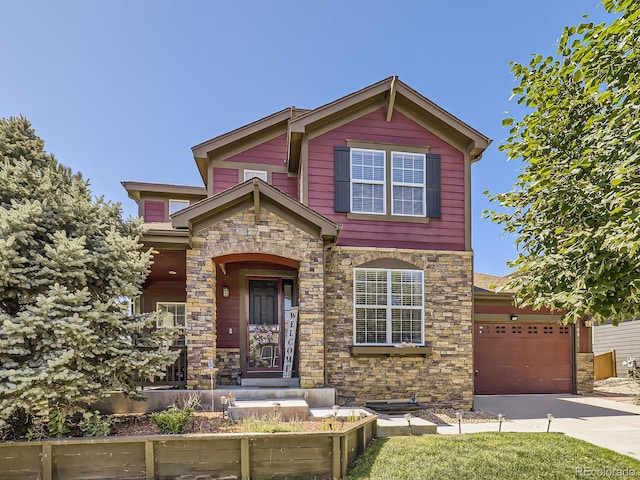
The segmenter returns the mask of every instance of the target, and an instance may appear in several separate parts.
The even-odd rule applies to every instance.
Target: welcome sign
[[[283,378],[290,379],[292,375],[293,362],[295,349],[298,315],[298,307],[292,307],[289,312],[289,317],[286,321],[286,329],[284,341],[283,373]]]

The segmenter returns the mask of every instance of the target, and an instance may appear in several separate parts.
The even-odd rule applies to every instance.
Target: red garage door
[[[568,393],[573,393],[572,373],[572,326],[533,323],[527,324],[504,324],[485,322],[475,323],[474,348],[475,374],[475,394]]]

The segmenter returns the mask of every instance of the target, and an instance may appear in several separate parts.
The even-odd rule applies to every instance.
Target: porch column
[[[300,348],[299,355],[299,368],[300,388],[316,388],[324,385],[325,357],[324,334],[325,323],[324,312],[324,264],[322,243],[314,248],[309,248],[309,261],[301,261],[299,269],[299,344]]]
[[[211,372],[209,368],[209,361],[213,362],[214,370],[213,378],[214,386],[216,382],[215,357],[216,335],[214,321],[216,317],[216,305],[215,298],[216,276],[215,265],[212,259],[206,255],[206,250],[197,248],[199,242],[193,238],[194,249],[186,251],[186,295],[187,309],[186,332],[187,354],[187,387],[191,389],[207,389],[211,387]]]

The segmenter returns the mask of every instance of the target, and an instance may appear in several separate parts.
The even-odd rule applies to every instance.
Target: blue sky
[[[506,111],[517,112],[515,103],[508,101],[515,82],[509,68],[509,61],[528,62],[532,53],[553,54],[563,26],[580,23],[585,12],[595,22],[609,18],[596,0],[428,0],[418,1],[338,0],[308,1],[120,0],[98,1],[0,0],[1,30],[0,117],[25,115],[59,161],[89,178],[93,193],[121,203],[126,216],[135,215],[136,207],[119,183],[123,180],[202,185],[190,148],[195,145],[288,106],[314,108],[394,74],[418,91],[494,140],[481,161],[472,167],[473,239],[476,271],[498,275],[509,273],[505,262],[516,257],[512,238],[501,235],[501,228],[482,218],[481,212],[490,206],[482,191],[500,192],[511,189],[519,166],[497,150],[508,132],[500,125]]]

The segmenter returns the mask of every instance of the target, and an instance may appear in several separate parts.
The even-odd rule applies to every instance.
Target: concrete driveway
[[[563,395],[517,395],[495,396],[482,395],[475,397],[475,409],[505,415],[507,421],[502,424],[502,431],[519,432],[546,432],[548,423],[547,414],[552,413],[555,417],[550,426],[550,431],[563,433],[621,453],[640,459],[640,406],[598,397]],[[462,424],[462,432],[467,433],[498,430],[498,423],[465,424],[463,419]],[[438,433],[458,433],[458,426],[438,426]]]

